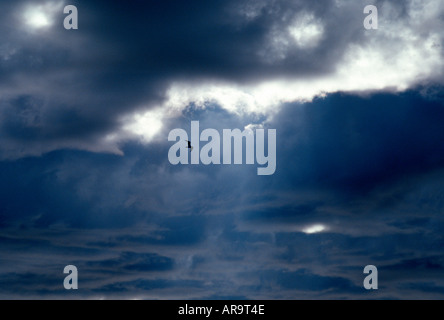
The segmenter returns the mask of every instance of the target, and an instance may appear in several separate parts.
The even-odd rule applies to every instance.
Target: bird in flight
[[[191,153],[192,149],[193,151],[193,146],[191,146],[191,142],[187,140],[186,139],[187,143],[188,143],[186,148],[189,148]]]

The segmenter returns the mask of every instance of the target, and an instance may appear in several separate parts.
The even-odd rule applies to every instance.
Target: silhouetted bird
[[[189,148],[191,153],[192,149],[193,151],[193,146],[191,146],[191,142],[187,140],[186,140],[188,144],[186,148]]]

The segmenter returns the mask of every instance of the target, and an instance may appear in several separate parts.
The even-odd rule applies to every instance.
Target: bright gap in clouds
[[[162,119],[163,115],[161,109],[156,109],[143,113],[138,113],[129,118],[125,119],[124,122],[126,123],[123,128],[127,133],[133,134],[137,136],[145,143],[149,143],[162,128]]]
[[[325,226],[320,224],[315,224],[317,225],[308,226],[301,231],[307,234],[311,234],[318,233],[322,232],[326,230],[326,228]]]
[[[25,24],[33,29],[41,29],[49,27],[54,24],[55,15],[58,14],[62,15],[63,2],[59,1],[58,2],[52,1],[43,4],[39,4],[31,3],[27,4],[23,11],[22,19]]]
[[[43,12],[38,10],[39,9],[29,9],[29,10],[25,12],[24,17],[28,25],[37,28],[45,27],[50,25],[49,17]]]
[[[306,14],[295,19],[294,23],[288,28],[290,34],[298,46],[303,48],[314,47],[317,45],[321,38],[324,31],[322,24],[315,20],[314,16],[311,14]]]

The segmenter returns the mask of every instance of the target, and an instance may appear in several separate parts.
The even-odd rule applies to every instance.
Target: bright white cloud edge
[[[444,28],[444,22],[439,16],[444,13],[444,5],[436,0],[422,1],[420,5],[412,0],[409,13],[410,19],[391,20],[390,13],[392,8],[386,2],[380,13],[380,25],[378,30],[363,30],[367,41],[360,45],[349,45],[343,58],[337,65],[335,72],[319,76],[309,80],[296,77],[292,79],[278,79],[268,80],[258,84],[244,85],[225,82],[173,82],[169,88],[165,102],[156,109],[126,117],[122,126],[122,133],[114,135],[113,141],[120,141],[130,138],[138,138],[144,143],[150,143],[162,129],[162,119],[178,115],[192,103],[198,107],[205,108],[209,103],[213,103],[234,114],[261,114],[270,118],[279,110],[279,106],[287,102],[308,102],[315,98],[339,91],[346,92],[373,91],[382,90],[403,91],[421,82],[440,75],[443,69],[442,44],[442,35]],[[296,38],[297,46],[306,43],[305,39],[320,38],[323,31],[321,24],[310,15],[298,19],[311,22],[306,29],[307,34],[294,30],[294,24],[281,32],[287,36]],[[429,28],[428,33],[421,32],[426,23]]]

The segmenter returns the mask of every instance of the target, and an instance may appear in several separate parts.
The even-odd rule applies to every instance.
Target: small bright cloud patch
[[[326,227],[324,225],[318,224],[314,224],[316,225],[309,226],[303,229],[302,231],[307,234],[310,234],[322,232],[326,230]]]

